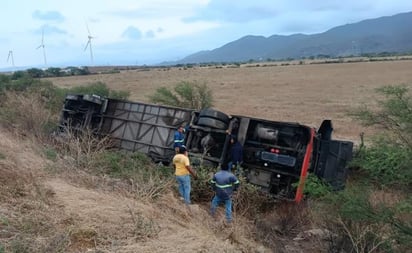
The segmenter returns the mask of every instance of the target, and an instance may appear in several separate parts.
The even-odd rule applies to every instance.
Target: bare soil
[[[150,202],[135,198],[121,191],[102,185],[88,185],[81,182],[91,180],[87,174],[67,165],[68,161],[60,160],[54,163],[45,158],[41,146],[30,140],[15,135],[0,127],[0,249],[6,252],[114,252],[122,253],[143,252],[176,252],[252,252],[257,249],[261,252],[271,252],[267,248],[256,242],[251,233],[252,225],[240,216],[231,227],[224,226],[224,213],[219,213],[221,219],[214,221],[208,213],[208,206],[192,205],[189,208],[171,192],[165,194],[159,199]]]
[[[250,65],[216,67],[170,68],[161,68],[129,70],[118,73],[54,78],[48,79],[58,86],[65,87],[84,85],[97,82],[104,82],[110,89],[130,91],[130,100],[145,102],[149,102],[148,97],[160,86],[171,87],[182,81],[205,83],[210,87],[213,92],[215,100],[214,104],[215,108],[232,115],[241,115],[278,121],[296,122],[315,127],[319,127],[323,119],[331,119],[334,125],[334,138],[339,139],[345,139],[358,142],[360,132],[372,133],[373,129],[366,129],[347,115],[348,112],[365,104],[373,107],[377,96],[375,89],[382,86],[403,84],[412,85],[412,60],[383,61],[325,64],[294,63],[286,64],[274,63]]]

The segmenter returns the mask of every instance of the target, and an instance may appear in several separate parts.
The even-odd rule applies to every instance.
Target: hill
[[[202,51],[188,56],[177,62],[181,64],[194,63],[225,62],[243,62],[251,60],[260,61],[269,59],[273,60],[286,59],[290,58],[297,59],[315,57],[321,56],[326,57],[332,57],[355,56],[373,54],[381,54],[386,52],[395,53],[412,53],[412,35],[409,28],[412,27],[412,12],[408,12],[395,15],[366,20],[356,23],[339,26],[322,33],[309,35],[301,34],[295,34],[287,36],[279,35],[273,35],[269,37],[257,36],[248,35],[237,40],[226,44],[219,48],[207,51]]]

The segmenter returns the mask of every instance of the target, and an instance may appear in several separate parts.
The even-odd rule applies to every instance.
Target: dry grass
[[[193,205],[188,209],[171,191],[167,194],[163,194],[155,201],[150,198],[139,198],[130,183],[105,177],[94,176],[76,167],[76,162],[71,163],[61,158],[54,162],[45,160],[35,143],[22,139],[16,142],[16,137],[5,131],[1,131],[0,152],[3,157],[0,161],[0,197],[0,244],[8,252],[182,252],[250,252],[257,248],[263,249],[259,252],[270,252],[253,239],[253,224],[241,217],[237,217],[237,222],[231,227],[226,227],[222,221],[216,222],[208,215],[208,204],[204,206]]]
[[[59,231],[59,223],[66,217],[53,202],[53,198],[54,194],[53,190],[43,184],[43,179],[45,175],[43,169],[48,164],[36,150],[36,146],[33,142],[26,139],[22,139],[15,135],[12,135],[3,129],[0,132],[0,153],[4,154],[0,162],[0,245],[3,245],[6,252],[57,252],[46,250],[50,244],[55,244],[54,251],[58,246],[56,235],[60,233],[65,234],[64,229]]]
[[[334,137],[358,141],[360,132],[373,133],[372,129],[366,129],[346,115],[347,111],[357,107],[363,103],[372,104],[375,95],[374,89],[385,85],[404,84],[412,85],[412,60],[363,62],[337,64],[311,64],[280,66],[255,66],[235,68],[197,67],[185,69],[177,68],[152,69],[148,71],[131,70],[113,74],[102,74],[56,78],[49,79],[57,86],[68,87],[87,84],[99,81],[105,83],[112,89],[130,91],[132,100],[148,102],[148,97],[159,87],[163,86],[170,87],[182,81],[198,81],[205,82],[211,89],[214,95],[216,108],[230,114],[251,116],[278,121],[284,121],[297,122],[311,126],[319,127],[323,119],[332,119],[335,131]]]
[[[153,199],[150,191],[140,193],[138,182],[130,182],[93,175],[80,168],[95,156],[92,146],[104,144],[77,140],[65,147],[70,151],[66,157],[57,157],[55,161],[47,160],[44,154],[44,148],[29,138],[9,132],[17,130],[12,124],[8,131],[2,128],[0,132],[0,250],[3,245],[6,252],[248,252],[285,252],[290,245],[298,245],[300,250],[308,252],[320,244],[316,241],[308,241],[296,244],[290,240],[301,230],[312,225],[307,218],[314,219],[305,207],[278,207],[254,224],[251,219],[244,218],[243,210],[236,209],[234,213],[235,221],[231,227],[225,226],[223,208],[219,209],[217,222],[209,216],[209,203],[187,207],[177,198],[172,190]],[[344,115],[346,111],[363,101],[370,102],[374,88],[389,84],[412,83],[412,61],[359,63],[228,68],[159,69],[141,72],[137,71],[125,71],[118,74],[112,74],[52,79],[54,83],[61,86],[68,86],[97,81],[105,82],[110,88],[132,91],[132,99],[143,101],[159,86],[171,86],[181,81],[206,81],[215,93],[216,107],[225,112],[278,120],[295,121],[317,127],[323,118],[334,119],[336,137],[356,140],[360,131],[368,132]],[[49,115],[38,111],[27,117],[27,124],[21,128],[28,137],[30,128],[38,127],[36,118],[47,119]],[[23,111],[31,112],[30,103],[41,106],[39,99],[33,98],[21,101],[21,97],[9,97]],[[371,197],[374,203],[390,203],[391,196],[378,192]],[[268,249],[254,239],[265,238]]]
[[[70,157],[75,164],[73,165],[87,170],[92,166],[92,162],[103,152],[108,148],[112,147],[112,140],[108,137],[98,136],[89,129],[86,129],[81,132],[74,132],[69,126],[61,133],[57,134],[53,140],[53,145],[60,153],[65,155],[66,157]]]
[[[4,99],[1,103],[2,109],[0,113],[0,118],[3,126],[8,128],[9,130],[13,130],[17,133],[27,136],[34,137],[40,140],[46,141],[48,138],[47,133],[47,129],[49,122],[57,122],[57,118],[53,117],[49,110],[45,110],[46,106],[46,102],[42,98],[40,94],[27,92],[21,93],[9,91],[5,93]]]

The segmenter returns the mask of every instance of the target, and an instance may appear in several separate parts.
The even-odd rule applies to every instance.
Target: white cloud
[[[122,37],[123,37],[134,40],[138,40],[142,38],[142,33],[138,28],[131,26],[130,26],[122,33]]]
[[[167,0],[121,0],[117,1],[107,0],[81,0],[63,1],[45,0],[41,1],[21,0],[3,2],[0,12],[3,22],[0,23],[0,47],[6,60],[8,50],[13,50],[17,66],[43,64],[42,54],[36,48],[41,40],[41,33],[44,27],[44,39],[50,65],[66,63],[89,63],[89,55],[84,51],[88,38],[88,29],[93,37],[93,48],[97,65],[100,59],[106,62],[139,62],[139,64],[181,58],[198,51],[216,48],[246,35],[259,35],[268,36],[276,34],[309,33],[323,32],[335,26],[402,12],[412,11],[412,1],[365,0],[359,1],[350,0],[344,1],[333,0],[323,1],[295,0],[262,0],[258,1],[240,0],[178,0],[171,2]],[[5,60],[0,62],[0,68],[10,66]]]
[[[65,16],[61,15],[58,11],[47,11],[43,12],[39,10],[35,10],[32,15],[33,18],[45,21],[63,22],[65,18],[63,17]]]

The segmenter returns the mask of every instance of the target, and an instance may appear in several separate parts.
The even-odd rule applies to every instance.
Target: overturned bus
[[[300,201],[303,196],[303,188],[308,172],[313,173],[330,184],[335,189],[342,189],[345,184],[348,170],[347,166],[352,157],[353,143],[349,141],[333,140],[332,135],[333,129],[331,120],[324,120],[318,129],[296,123],[274,121],[237,115],[228,115],[223,112],[209,108],[198,111],[196,110],[100,97],[96,95],[80,95],[72,94],[66,96],[60,119],[60,127],[63,131],[68,128],[78,130],[91,129],[101,135],[109,136],[113,140],[115,147],[126,150],[141,152],[149,156],[153,161],[168,164],[174,155],[173,142],[174,133],[179,125],[187,125],[185,144],[188,149],[193,165],[200,165],[216,168],[220,166],[226,166],[230,147],[229,139],[231,135],[235,135],[243,148],[243,156],[242,171],[248,182],[258,186],[264,191],[278,198]]]

